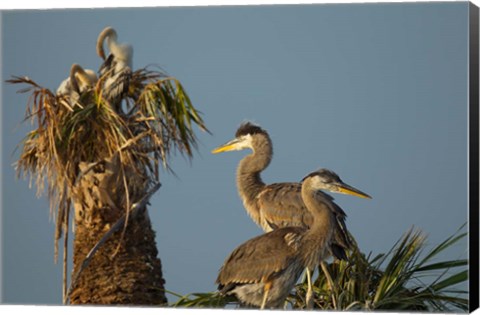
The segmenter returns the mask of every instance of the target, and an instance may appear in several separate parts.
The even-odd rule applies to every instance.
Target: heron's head
[[[270,140],[267,132],[259,126],[254,124],[250,122],[245,122],[240,125],[236,132],[234,139],[212,150],[212,153],[216,154],[217,153],[229,151],[236,151],[246,149],[251,149],[253,150],[257,147],[265,143],[271,147]]]
[[[309,185],[314,189],[319,190],[324,190],[336,193],[348,194],[362,198],[366,198],[371,199],[371,197],[367,194],[343,182],[337,174],[327,169],[320,169],[316,171],[309,174],[304,178],[302,179],[302,183]]]

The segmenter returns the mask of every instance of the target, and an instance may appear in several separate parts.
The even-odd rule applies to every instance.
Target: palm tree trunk
[[[155,243],[155,235],[147,215],[142,215],[129,222],[125,235],[117,252],[117,249],[121,235],[121,231],[114,234],[97,252],[86,269],[84,269],[70,295],[71,304],[116,304],[151,305],[166,304],[166,298],[164,292],[164,280],[162,274],[162,269]],[[91,226],[77,224],[74,243],[74,266],[73,275],[78,270],[89,251],[102,237],[108,229],[108,223],[104,221]],[[116,255],[112,257],[116,251]]]
[[[124,236],[122,230],[113,233],[94,255],[87,266],[74,281],[69,297],[71,304],[116,304],[139,305],[161,305],[167,302],[165,295],[161,261],[157,257],[158,252],[155,241],[155,233],[152,229],[147,210],[140,212],[138,216],[132,217],[127,220],[128,224]],[[73,253],[73,275],[77,274],[89,252],[102,238],[125,212],[124,208],[114,206],[125,202],[124,190],[118,189],[119,179],[118,165],[107,161],[105,167],[100,167],[88,172],[83,177],[75,189],[75,235]],[[101,192],[102,188],[108,187],[108,196]],[[117,169],[117,172],[109,172],[109,170]],[[134,184],[135,178],[130,180]]]

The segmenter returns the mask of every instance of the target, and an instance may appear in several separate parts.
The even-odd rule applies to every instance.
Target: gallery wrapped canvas
[[[479,207],[478,196],[478,39],[478,6],[468,2],[382,3],[184,6],[42,10],[5,10],[1,12],[2,44],[2,304],[121,305],[171,308],[252,309],[426,312],[469,312],[478,308]]]

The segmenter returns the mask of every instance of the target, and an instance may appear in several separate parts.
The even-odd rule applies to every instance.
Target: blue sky
[[[156,63],[184,84],[194,104],[201,112],[213,136],[199,131],[200,147],[191,163],[177,155],[172,158],[172,165],[178,177],[162,172],[162,189],[153,197],[150,213],[168,290],[182,294],[215,290],[216,275],[224,259],[237,245],[262,232],[245,213],[235,187],[235,168],[246,152],[232,152],[216,155],[209,153],[213,148],[233,138],[236,129],[243,120],[252,120],[270,132],[274,147],[274,159],[263,175],[264,182],[297,181],[320,166],[332,169],[346,182],[372,195],[372,201],[335,194],[336,201],[348,214],[347,225],[363,252],[386,252],[405,231],[414,225],[427,233],[429,245],[435,245],[455,232],[467,219],[467,154],[468,2],[450,3],[354,4],[230,7],[61,10],[2,12],[2,76],[25,75],[54,90],[66,76],[72,62],[96,70],[102,61],[95,55],[95,41],[99,32],[109,24],[117,29],[120,40],[134,45],[134,69]],[[53,245],[54,225],[49,219],[48,203],[45,197],[37,199],[27,180],[16,180],[12,164],[18,157],[15,147],[31,127],[22,121],[28,96],[15,94],[17,87],[2,84],[2,178],[3,302],[18,304],[61,304],[61,265],[53,265]],[[450,259],[466,256],[466,240],[448,253]]]

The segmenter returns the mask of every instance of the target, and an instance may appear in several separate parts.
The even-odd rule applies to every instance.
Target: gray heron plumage
[[[310,226],[285,227],[279,228],[249,240],[238,247],[228,256],[220,270],[216,281],[222,294],[235,294],[240,301],[247,304],[264,308],[280,308],[305,268],[311,270],[327,257],[329,249],[334,238],[334,231],[336,227],[336,210],[331,201],[331,197],[319,190],[328,190],[333,185],[341,189],[355,189],[341,181],[335,173],[324,169],[308,174],[302,181],[300,194],[311,217]],[[311,290],[311,282],[309,278],[309,286]]]
[[[218,153],[227,151],[251,149],[252,153],[244,157],[240,162],[237,169],[236,181],[239,194],[248,213],[251,217],[264,231],[268,232],[276,228],[292,226],[310,227],[312,220],[312,215],[308,212],[301,195],[301,182],[289,182],[269,184],[265,184],[261,177],[261,172],[269,166],[273,156],[273,148],[271,140],[267,132],[259,126],[247,121],[238,128],[234,139],[213,150],[212,153]],[[327,198],[334,209],[335,219],[335,231],[331,251],[334,256],[339,259],[346,259],[345,250],[351,248],[351,241],[345,224],[346,214],[334,201],[332,197],[321,196]],[[342,188],[331,185],[325,189],[333,192],[349,194],[365,198],[371,198],[367,194],[352,188]]]
[[[259,126],[249,122],[244,122],[237,130],[234,139],[213,150],[214,154],[227,151],[250,149],[252,153],[244,157],[240,162],[237,168],[236,181],[239,194],[248,213],[255,223],[266,232],[285,227],[295,227],[310,228],[313,223],[313,216],[308,210],[302,195],[302,184],[298,182],[292,182],[265,184],[261,177],[261,172],[269,166],[273,156],[273,147],[269,134]],[[352,249],[352,242],[345,223],[346,214],[334,201],[332,197],[318,191],[318,198],[324,203],[329,205],[334,219],[332,225],[332,239],[326,250],[337,259],[346,260],[346,250]],[[330,177],[335,180],[330,184],[325,183],[323,189],[333,192],[353,195],[364,198],[370,198],[370,196],[352,187],[345,184],[332,172]],[[308,291],[307,300],[311,301],[312,292]],[[325,266],[322,261],[322,268],[328,277]],[[307,272],[307,278],[310,278],[310,268]]]

